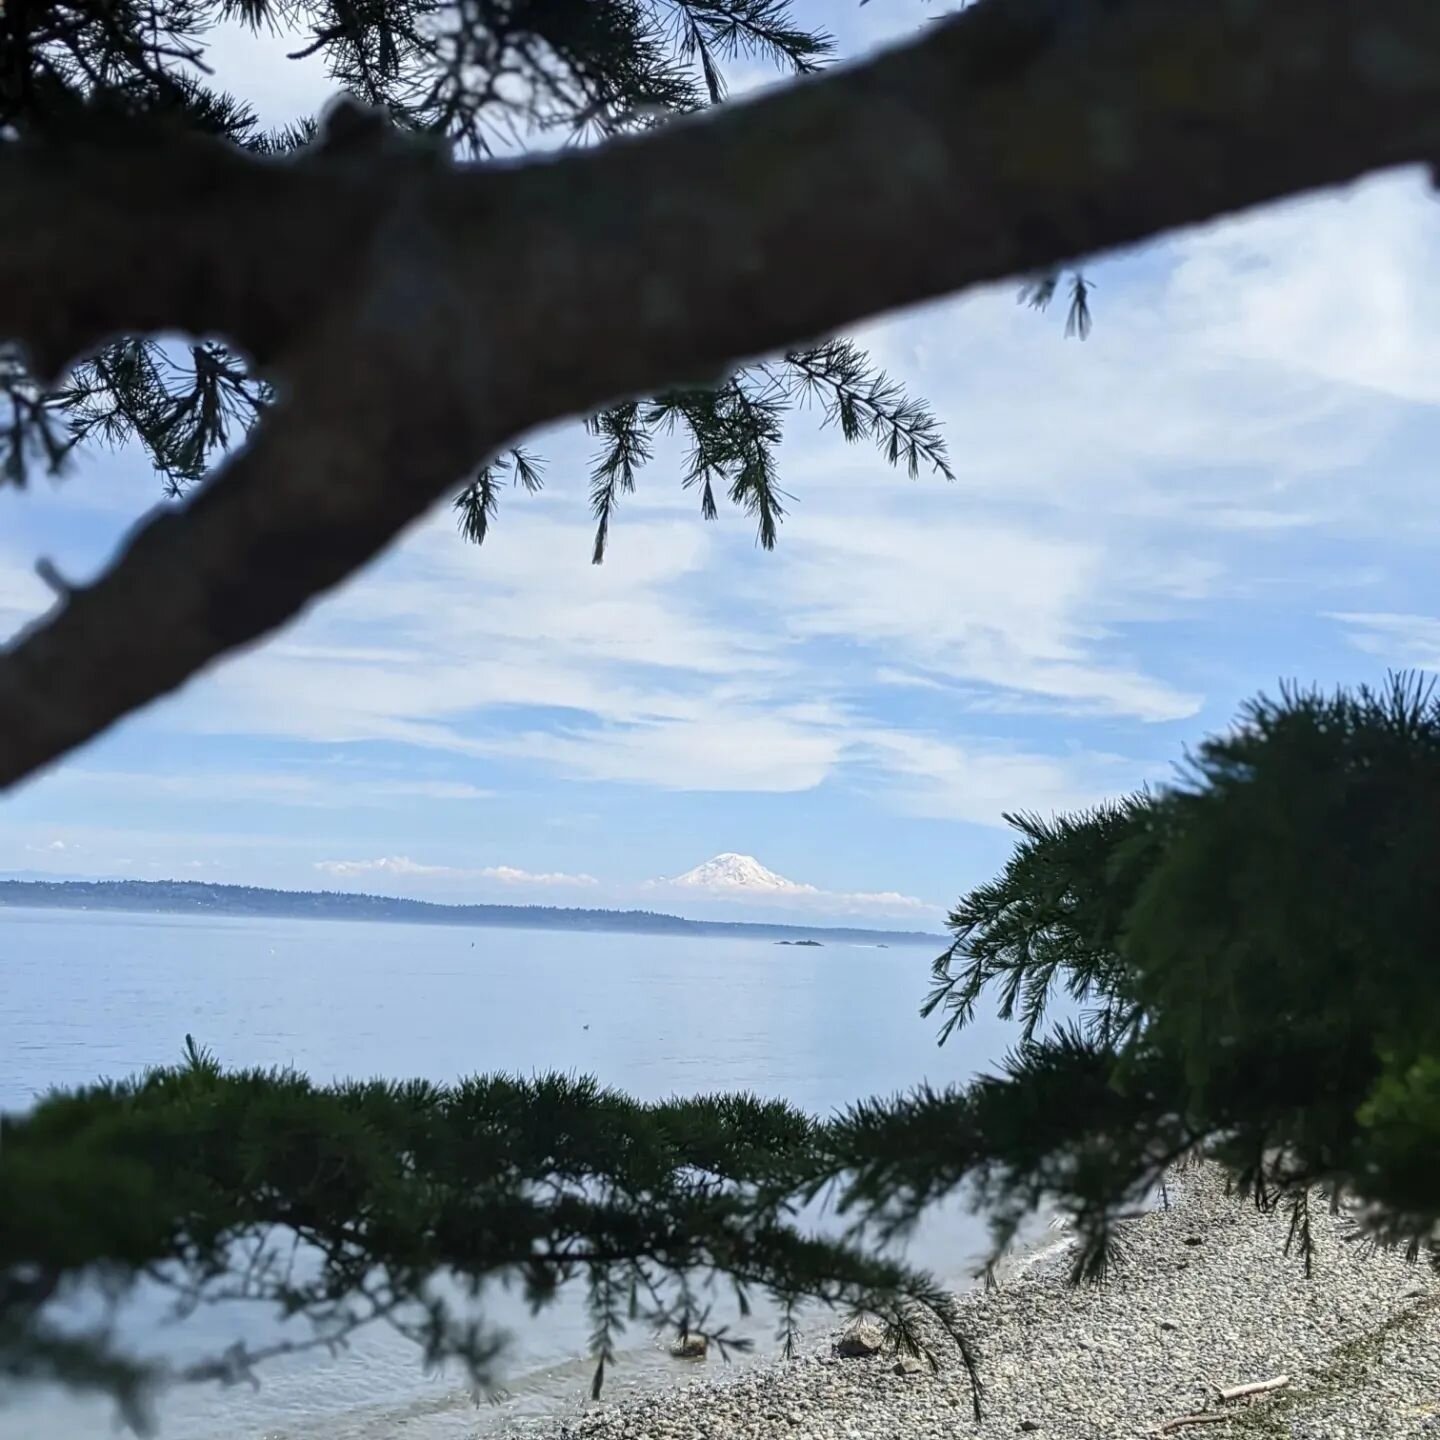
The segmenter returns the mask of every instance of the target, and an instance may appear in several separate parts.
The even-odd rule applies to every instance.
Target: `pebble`
[[[1317,1259],[1310,1279],[1296,1255],[1284,1255],[1288,1216],[1268,1215],[1228,1194],[1218,1172],[1200,1166],[1171,1182],[1171,1208],[1154,1210],[1126,1226],[1125,1260],[1104,1284],[1071,1288],[1061,1256],[1031,1266],[1002,1288],[960,1296],[963,1324],[980,1357],[983,1419],[973,1420],[969,1384],[952,1348],[937,1348],[938,1371],[884,1351],[878,1327],[851,1327],[815,1340],[798,1360],[689,1381],[660,1394],[596,1405],[571,1420],[522,1431],[531,1440],[761,1440],[883,1436],[887,1440],[998,1440],[1024,1431],[1051,1440],[1138,1440],[1169,1420],[1206,1411],[1227,1417],[1191,1432],[1208,1440],[1365,1440],[1386,1436],[1440,1436],[1440,1289],[1400,1254],[1351,1243],[1351,1219],[1317,1204],[1311,1209]],[[1217,1390],[1283,1374],[1291,1378],[1284,1388],[1226,1405]]]

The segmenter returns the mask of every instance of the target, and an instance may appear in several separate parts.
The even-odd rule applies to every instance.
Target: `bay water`
[[[0,1110],[22,1112],[47,1090],[178,1062],[187,1032],[229,1066],[291,1066],[318,1079],[418,1076],[441,1082],[476,1073],[582,1072],[644,1100],[722,1090],[781,1097],[820,1116],[867,1096],[960,1081],[994,1065],[1013,1042],[1014,1030],[988,1016],[938,1049],[935,1023],[918,1017],[936,947],[781,946],[761,941],[296,920],[17,910],[0,910]],[[481,1311],[512,1334],[503,1369],[506,1399],[478,1406],[455,1374],[425,1374],[413,1346],[387,1331],[363,1333],[338,1357],[314,1351],[267,1365],[259,1389],[183,1386],[163,1395],[157,1413],[161,1440],[454,1440],[519,1431],[577,1412],[586,1402],[590,1375],[584,1309],[570,1297],[533,1319],[517,1295],[494,1290]],[[143,1296],[120,1320],[136,1348],[192,1357],[269,1335],[270,1318],[216,1306],[175,1324]],[[112,1407],[45,1389],[0,1396],[0,1440],[50,1436],[81,1440],[114,1434]],[[907,1257],[957,1285],[968,1281],[985,1244],[984,1224],[957,1202],[929,1215],[907,1243]],[[672,1360],[654,1336],[634,1332],[606,1387],[610,1398],[693,1375],[693,1363]],[[776,1354],[771,1318],[760,1313],[748,1325],[761,1360]]]

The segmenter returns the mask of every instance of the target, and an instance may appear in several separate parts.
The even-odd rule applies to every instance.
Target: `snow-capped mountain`
[[[767,868],[753,856],[726,851],[679,875],[647,881],[643,889],[683,905],[682,913],[748,912],[751,919],[784,917],[791,924],[798,918],[937,913],[938,908],[915,898],[894,892],[868,893],[837,892],[789,879]]]
[[[681,875],[663,883],[695,890],[731,892],[744,891],[759,894],[818,894],[816,887],[790,880],[767,868],[752,856],[726,852],[715,856]]]

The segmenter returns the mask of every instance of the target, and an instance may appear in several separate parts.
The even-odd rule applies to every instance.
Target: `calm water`
[[[0,1109],[23,1110],[44,1090],[176,1061],[187,1031],[231,1065],[291,1065],[319,1078],[420,1075],[441,1081],[480,1071],[577,1070],[646,1099],[721,1089],[776,1095],[822,1115],[860,1096],[961,1079],[996,1061],[1012,1039],[1010,1029],[988,1021],[937,1051],[932,1024],[917,1018],[932,953],[922,948],[778,947],[769,943],[301,921],[0,911]],[[382,1334],[367,1335],[342,1357],[305,1356],[267,1368],[260,1391],[185,1388],[166,1397],[160,1411],[162,1440],[449,1440],[504,1431],[582,1406],[587,1382],[583,1314],[566,1303],[532,1321],[513,1297],[497,1292],[484,1311],[512,1329],[507,1402],[478,1409],[452,1376],[425,1376],[408,1344]],[[46,1435],[78,1440],[114,1434],[108,1408],[32,1392],[0,1406],[0,1440]],[[911,1243],[910,1256],[955,1281],[967,1276],[984,1239],[981,1225],[957,1207],[931,1219]],[[256,1316],[210,1311],[161,1336],[169,1353],[210,1352],[239,1335],[260,1335]],[[694,1374],[639,1334],[606,1395]],[[127,1324],[141,1347],[156,1343],[144,1304]],[[773,1353],[767,1324],[759,1324],[759,1354]]]

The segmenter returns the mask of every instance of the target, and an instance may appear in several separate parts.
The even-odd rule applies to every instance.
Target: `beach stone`
[[[935,1383],[909,1381],[879,1326],[868,1322],[803,1337],[801,1363],[710,1367],[644,1400],[621,1392],[575,1424],[484,1431],[487,1440],[768,1440],[1015,1440],[1128,1440],[1207,1408],[1215,1398],[1205,1376],[1227,1383],[1288,1373],[1296,1380],[1280,1397],[1257,1396],[1235,1407],[1229,1424],[1175,1435],[1276,1440],[1440,1440],[1440,1284],[1425,1284],[1398,1252],[1371,1253],[1352,1243],[1353,1219],[1314,1213],[1317,1261],[1312,1278],[1285,1251],[1288,1217],[1264,1213],[1228,1193],[1221,1172],[1200,1166],[1172,1179],[1171,1205],[1126,1225],[1127,1263],[1100,1285],[1071,1288],[1063,1264],[1034,1267],[999,1291],[970,1290],[957,1296],[960,1328],[976,1348],[986,1393],[983,1419],[972,1420],[969,1381],[951,1340],[937,1328],[922,1334],[940,1366]],[[848,1353],[882,1358],[866,1366],[838,1356]],[[1200,1261],[1186,1237],[1199,1237],[1208,1254]]]
[[[698,1335],[686,1335],[675,1340],[669,1348],[671,1356],[684,1359],[704,1359],[708,1352],[708,1341],[706,1337]]]
[[[844,1358],[865,1358],[878,1354],[883,1347],[884,1335],[879,1326],[863,1321],[842,1333],[837,1339],[834,1346],[835,1354]]]

